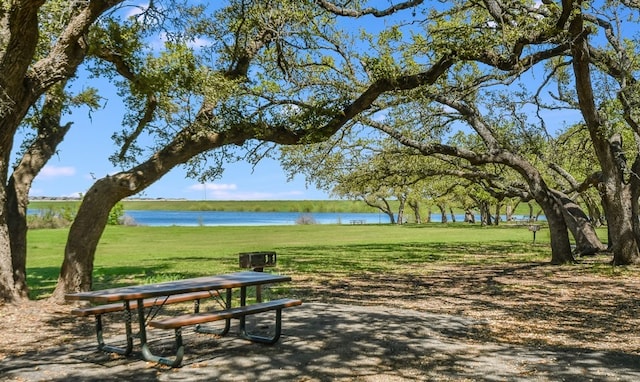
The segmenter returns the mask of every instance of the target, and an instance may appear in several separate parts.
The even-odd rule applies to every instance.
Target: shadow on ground
[[[418,381],[433,380],[520,381],[640,381],[640,357],[636,355],[576,348],[547,347],[535,348],[475,340],[478,331],[482,331],[487,322],[454,315],[424,313],[411,310],[316,303],[307,303],[283,312],[283,337],[275,346],[253,344],[230,336],[221,338],[193,333],[185,334],[186,352],[184,367],[172,369],[141,361],[137,353],[127,358],[96,352],[91,330],[65,347],[47,349],[4,359],[0,366],[0,381],[121,381],[125,380],[146,381]],[[170,333],[151,331],[152,345],[160,351],[170,350],[174,341]],[[253,323],[263,328],[273,317],[266,316]]]

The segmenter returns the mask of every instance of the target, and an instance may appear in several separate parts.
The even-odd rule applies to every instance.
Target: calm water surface
[[[147,226],[228,226],[255,225],[293,225],[301,219],[312,219],[317,224],[352,224],[352,221],[362,222],[368,224],[388,223],[388,218],[385,214],[369,213],[312,213],[290,212],[244,212],[222,211],[176,211],[154,210],[125,210],[125,216],[132,219],[135,224]]]
[[[386,214],[378,213],[312,213],[290,212],[245,212],[223,211],[179,211],[157,210],[125,210],[125,217],[132,219],[134,224],[148,226],[235,226],[258,225],[293,225],[302,219],[312,219],[314,224],[351,224],[355,223],[370,224],[388,224],[389,220]],[[441,214],[431,214],[431,222],[441,222]],[[456,215],[456,221],[460,222],[464,221],[464,215]],[[476,215],[476,222],[481,218]],[[519,219],[524,219],[524,217],[515,217]]]
[[[228,211],[186,211],[164,210],[125,210],[125,217],[129,224],[148,226],[239,226],[262,225],[293,225],[302,220],[311,221],[315,224],[352,224],[356,223],[369,224],[389,224],[389,219],[386,214],[380,213],[313,213],[291,212],[250,212]],[[441,214],[431,214],[431,222],[440,222]],[[42,211],[35,209],[29,209],[28,214],[37,214]],[[464,221],[464,215],[456,215],[456,221],[460,222]],[[516,219],[524,219],[524,216],[515,216]],[[475,220],[479,222],[479,216],[476,216]],[[504,222],[506,217],[502,216]]]

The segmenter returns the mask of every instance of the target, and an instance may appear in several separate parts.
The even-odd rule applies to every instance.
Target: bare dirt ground
[[[181,369],[172,370],[129,359],[121,360],[95,352],[93,321],[68,315],[69,307],[39,301],[18,307],[10,305],[0,306],[0,379],[15,381],[46,380],[112,380],[192,380],[391,381],[420,380],[562,380],[625,381],[640,380],[640,269],[630,269],[620,272],[599,264],[600,272],[590,271],[596,263],[603,264],[608,260],[603,256],[578,265],[556,266],[541,263],[486,265],[429,265],[412,273],[347,275],[331,273],[294,276],[295,289],[289,291],[304,301],[304,306],[284,311],[283,340],[273,347],[249,347],[241,341],[220,340],[215,346],[225,351],[211,355],[211,342],[190,345],[192,359]],[[85,365],[85,373],[69,374],[70,365]],[[142,371],[135,371],[135,363],[142,364]],[[96,364],[103,369],[91,371]]]
[[[485,320],[488,324],[475,334],[476,339],[532,346],[553,346],[576,347],[594,350],[633,353],[640,352],[640,269],[627,268],[628,272],[617,272],[606,264],[608,257],[591,258],[579,265],[555,266],[545,263],[485,265],[434,266],[421,270],[419,274],[392,275],[370,274],[355,276],[324,274],[305,279],[298,279],[295,284],[303,284],[298,290],[304,300],[360,305],[387,306],[438,314],[447,314]],[[592,271],[594,264],[600,268],[599,272]]]

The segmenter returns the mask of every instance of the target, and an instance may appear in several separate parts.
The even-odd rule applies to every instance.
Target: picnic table
[[[75,309],[74,314],[81,316],[96,315],[96,332],[99,350],[127,355],[132,352],[134,337],[139,338],[143,359],[175,367],[180,366],[184,353],[181,331],[183,327],[195,325],[197,330],[207,333],[214,333],[206,328],[201,328],[200,324],[221,320],[225,320],[225,328],[215,333],[222,335],[228,334],[231,319],[240,319],[239,332],[240,337],[256,342],[272,344],[278,341],[281,331],[281,313],[282,309],[302,304],[300,300],[292,299],[283,299],[247,304],[247,288],[266,284],[290,282],[292,277],[262,272],[247,271],[158,283],[67,294],[65,298],[69,301],[88,301],[99,305]],[[127,345],[124,348],[105,344],[103,340],[101,315],[117,311],[123,311]],[[146,326],[162,329],[171,329],[175,330],[176,352],[173,357],[156,356],[149,347]],[[270,338],[252,334],[247,331],[245,319],[247,315],[262,313],[275,310],[276,318],[274,333]],[[155,318],[160,308],[169,303],[188,301],[192,299],[196,302],[193,313],[174,316]],[[204,312],[199,312],[199,300],[208,297],[219,300],[220,309]],[[131,319],[133,311],[137,311],[139,333],[135,336],[132,331]],[[240,306],[232,307],[232,290],[240,288]]]

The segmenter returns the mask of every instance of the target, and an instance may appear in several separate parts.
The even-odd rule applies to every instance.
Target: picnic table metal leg
[[[144,359],[148,361],[166,365],[172,367],[179,367],[182,361],[184,354],[184,346],[182,342],[181,330],[179,327],[176,331],[176,344],[177,348],[176,353],[173,357],[165,357],[154,355],[149,348],[148,344],[146,343],[142,345],[142,354]]]
[[[139,328],[139,337],[141,344],[146,344],[147,340],[146,331],[146,318],[144,310],[144,303],[143,299],[137,299],[137,312]],[[127,303],[128,305],[128,300]]]
[[[276,321],[273,336],[269,337],[256,335],[248,333],[246,329],[246,316],[242,316],[240,319],[239,334],[240,337],[251,341],[270,345],[274,344],[279,340],[281,333],[281,323],[282,309],[277,309],[275,313],[276,315]]]
[[[225,325],[223,329],[213,329],[199,324],[195,326],[195,330],[200,333],[211,334],[223,336],[229,332],[231,325],[231,319],[225,319]],[[232,304],[232,289],[227,289],[226,292],[225,309],[230,309]],[[198,306],[198,310],[196,313],[200,310]]]
[[[147,342],[146,323],[146,318],[144,312],[144,308],[142,299],[138,299],[138,318],[140,330],[139,336],[141,345],[141,351],[142,355],[145,360],[162,364],[172,367],[179,367],[182,361],[184,353],[184,347],[182,343],[182,337],[179,329],[176,329],[176,343],[177,349],[174,357],[164,357],[153,354],[150,349]]]
[[[148,361],[166,365],[172,367],[179,367],[181,364],[184,357],[184,346],[182,336],[182,328],[175,328],[176,353],[172,356],[166,357],[153,354],[147,342],[146,329],[146,321],[144,315],[144,308],[139,309],[138,314],[139,318],[140,332],[141,350],[143,358]],[[196,325],[196,331],[203,333],[208,333],[220,335],[226,335],[230,329],[230,319],[225,319],[225,327],[221,330],[215,330],[204,327],[200,325]],[[232,299],[232,289],[227,289],[225,304],[225,309],[229,309],[231,307]],[[197,314],[200,309],[199,301],[194,304],[194,310]],[[138,306],[141,306],[140,301]]]
[[[127,348],[126,355],[130,354],[133,348],[133,344],[132,323],[132,315],[130,307],[130,302],[125,300],[125,309],[124,313],[125,315],[125,328],[127,344]]]
[[[267,337],[255,335],[248,333],[246,329],[246,316],[244,315],[239,318],[239,337],[255,342],[267,344],[275,344],[278,340],[280,336],[281,332],[281,309],[276,309],[276,321],[275,332],[272,337]],[[240,302],[241,307],[246,305],[247,291],[247,287],[241,287]]]
[[[125,320],[125,327],[127,346],[123,348],[117,346],[105,344],[103,336],[103,328],[102,315],[98,313],[95,317],[96,321],[96,333],[98,344],[98,349],[101,351],[113,353],[127,356],[131,354],[133,349],[133,342],[131,324],[131,314],[128,301],[126,301],[125,304],[124,316]]]

